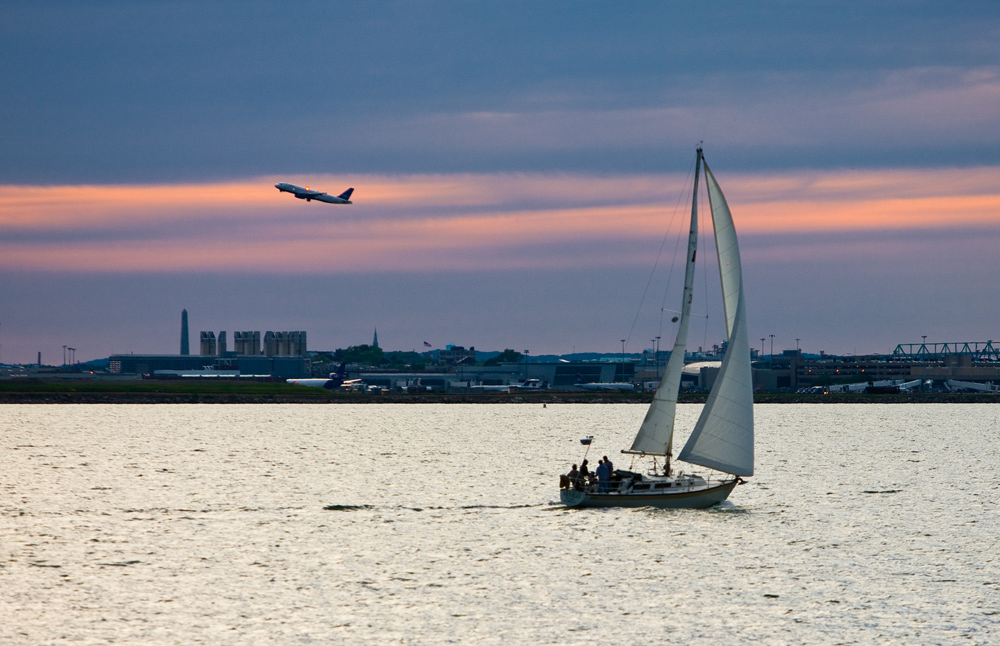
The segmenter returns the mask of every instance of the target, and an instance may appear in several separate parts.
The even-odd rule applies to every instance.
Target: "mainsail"
[[[702,152],[699,148],[696,162],[690,226],[680,320],[676,339],[665,370],[648,411],[629,451],[654,455],[670,455],[676,407],[685,357],[694,279],[695,259],[697,247],[697,203],[699,172],[702,160]]]
[[[682,460],[735,475],[748,476],[753,475],[753,386],[740,257],[732,217],[724,196],[706,163],[705,172],[717,246],[727,326],[728,342],[723,364],[701,415],[690,437],[678,457]]]

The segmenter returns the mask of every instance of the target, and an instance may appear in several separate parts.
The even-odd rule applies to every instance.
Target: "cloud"
[[[553,99],[543,110],[529,102],[501,111],[417,113],[361,129],[369,146],[404,151],[450,150],[463,156],[475,153],[482,159],[519,158],[527,167],[530,155],[585,153],[586,164],[593,166],[601,150],[614,165],[627,150],[649,162],[651,151],[689,147],[704,138],[713,149],[728,152],[737,150],[745,168],[756,153],[765,165],[781,164],[779,154],[813,165],[823,165],[822,157],[835,151],[840,159],[854,158],[856,164],[875,150],[881,158],[893,150],[902,163],[912,151],[953,150],[964,146],[970,156],[986,145],[994,149],[1000,141],[1000,68],[918,68],[898,70],[870,70],[849,75],[827,72],[743,72],[740,77],[721,71],[704,78],[685,79],[688,88],[651,100],[650,96],[636,101],[641,107],[606,106],[573,96],[563,103]],[[596,95],[614,94],[614,88],[603,82],[592,89]],[[567,157],[566,166],[573,169],[575,163]]]
[[[677,150],[686,151],[702,138],[742,170],[863,165],[886,167],[992,164],[1000,141],[995,22],[982,4],[868,7],[863,17],[832,6],[791,6],[786,3],[704,8],[671,3],[647,3],[624,10],[615,3],[408,3],[306,3],[297,8],[298,23],[268,3],[10,3],[0,4],[0,75],[6,95],[0,105],[0,182],[52,183],[197,181],[323,170],[355,173],[654,172]]]
[[[308,176],[309,184],[338,190],[355,185],[355,205],[342,207],[296,200],[271,188],[276,178],[220,184],[137,186],[0,186],[0,268],[50,271],[151,272],[267,270],[288,273],[346,273],[394,271],[461,271],[518,267],[567,268],[598,263],[612,265],[648,262],[665,231],[684,228],[687,177],[491,174],[430,175],[426,176]],[[811,172],[771,174],[724,173],[720,177],[744,237],[853,232],[927,231],[1000,227],[1000,174],[995,167],[971,169]]]

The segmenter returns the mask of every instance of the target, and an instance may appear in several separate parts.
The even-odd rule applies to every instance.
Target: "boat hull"
[[[713,506],[726,500],[739,481],[734,479],[717,485],[699,489],[670,492],[640,493],[625,493],[611,492],[607,493],[585,492],[572,489],[563,489],[560,494],[562,503],[570,508],[597,507],[641,507],[701,509]]]

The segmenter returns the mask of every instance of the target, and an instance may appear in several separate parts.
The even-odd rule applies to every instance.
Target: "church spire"
[[[377,330],[377,328],[375,328],[373,340],[372,345],[375,348],[379,348]]]

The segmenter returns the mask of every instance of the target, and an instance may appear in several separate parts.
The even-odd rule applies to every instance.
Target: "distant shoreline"
[[[324,391],[308,392],[168,392],[86,392],[67,390],[36,392],[13,392],[0,389],[0,404],[371,404],[621,404],[649,404],[652,394],[620,393],[570,393],[564,392],[502,393],[387,393],[375,395]],[[755,404],[903,404],[926,403],[1000,403],[1000,396],[982,393],[853,394],[819,394],[779,393],[755,395]],[[681,395],[679,403],[703,403],[707,395]]]

